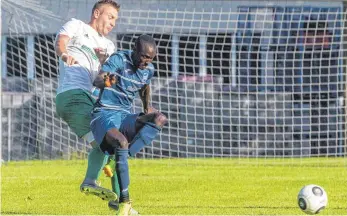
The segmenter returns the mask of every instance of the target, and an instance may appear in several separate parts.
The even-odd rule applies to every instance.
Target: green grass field
[[[315,159],[194,159],[130,160],[131,184],[130,191],[134,206],[142,214],[186,215],[190,214],[201,215],[239,215],[243,214],[254,215],[298,215],[303,214],[297,206],[296,195],[303,185],[314,183],[324,187],[328,194],[328,207],[320,215],[347,215],[347,164],[346,159],[340,158],[336,159],[320,158]],[[43,161],[11,162],[1,166],[1,214],[26,214],[97,215],[110,215],[115,213],[107,208],[107,203],[93,196],[86,196],[79,192],[79,185],[84,176],[87,161]],[[101,181],[104,186],[110,187],[109,179],[102,175]]]

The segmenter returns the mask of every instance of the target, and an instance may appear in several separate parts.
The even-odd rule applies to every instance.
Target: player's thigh
[[[81,137],[88,133],[90,130],[91,112],[93,108],[95,101],[88,93],[82,90],[77,89],[75,90],[71,90],[58,94],[56,98],[56,109],[57,113],[69,126],[79,137]]]
[[[143,124],[139,123],[137,120],[139,117],[145,115],[144,113],[136,113],[134,114],[129,114],[125,116],[119,129],[122,134],[124,134],[124,135],[128,141],[129,142],[133,141],[132,140],[140,129],[143,127]]]
[[[163,126],[163,125],[167,123],[167,119],[165,115],[159,112],[154,113],[150,113],[148,114],[140,113],[128,115],[123,121],[121,125],[120,130],[125,136],[130,146],[131,146],[139,140],[138,134],[144,142],[145,145],[149,145],[153,139],[157,136]],[[139,147],[138,145],[135,145],[135,149]],[[130,154],[133,156],[134,151]]]
[[[120,132],[122,132],[125,136],[127,138],[128,142],[131,142],[135,136],[147,122],[152,123],[156,125],[161,128],[167,121],[167,119],[164,114],[157,112],[159,113],[152,113],[146,114],[142,113],[130,114],[128,115],[124,118],[120,127]]]

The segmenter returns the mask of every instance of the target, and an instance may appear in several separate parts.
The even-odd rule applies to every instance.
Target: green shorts
[[[82,137],[91,131],[90,126],[91,116],[91,112],[93,108],[96,101],[88,92],[80,89],[72,89],[74,90],[69,90],[61,93],[56,96],[56,111],[59,117],[61,117],[78,136],[78,137]]]

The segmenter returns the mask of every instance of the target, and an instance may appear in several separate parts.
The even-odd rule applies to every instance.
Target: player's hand
[[[108,56],[107,52],[105,51],[107,50],[100,47],[96,47],[98,48],[94,48],[94,50],[101,64],[103,64],[106,60]]]
[[[153,113],[158,112],[160,112],[158,110],[151,106],[149,106],[145,111],[144,109],[145,114]]]
[[[116,78],[114,74],[106,73],[108,74],[104,75],[104,81],[105,87],[110,87],[114,84],[116,83]]]
[[[63,53],[61,57],[62,61],[64,61],[67,65],[72,66],[70,65],[78,64],[78,63],[77,59],[76,61],[74,57],[68,54],[64,53]]]

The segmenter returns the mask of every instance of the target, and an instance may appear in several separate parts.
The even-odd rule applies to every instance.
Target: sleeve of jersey
[[[110,56],[117,51],[116,50],[114,43],[111,41],[109,41],[107,45],[107,54]]]
[[[101,71],[103,72],[107,72],[113,74],[122,75],[123,67],[123,61],[122,57],[117,54],[114,54],[110,56],[102,66]]]
[[[75,36],[79,29],[79,26],[81,26],[81,21],[75,19],[71,19],[71,20],[64,24],[61,28],[57,33],[57,36],[63,34],[61,35],[66,35],[70,37],[71,39],[74,35]]]

